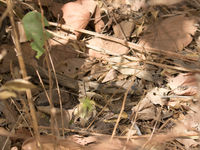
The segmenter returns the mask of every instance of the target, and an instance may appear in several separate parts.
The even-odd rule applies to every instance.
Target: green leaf
[[[41,15],[40,13],[35,11],[31,11],[24,16],[22,20],[23,25],[26,35],[27,38],[30,42],[31,40],[31,45],[32,49],[36,51],[37,53],[36,58],[39,58],[44,52],[44,46],[45,40],[48,40],[51,36],[51,34],[46,31],[44,33],[43,31],[41,19]],[[45,17],[44,20],[44,24],[45,26],[49,26],[48,22]]]

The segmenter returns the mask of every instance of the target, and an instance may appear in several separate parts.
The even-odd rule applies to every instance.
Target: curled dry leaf
[[[143,46],[147,47],[160,49],[165,50],[173,51],[182,50],[188,45],[189,45],[192,40],[192,34],[193,36],[196,31],[198,29],[194,26],[196,22],[196,19],[183,16],[184,15],[178,15],[180,16],[176,16],[170,17],[161,21],[157,21],[147,29],[147,30],[144,34],[144,35],[139,42],[140,45]]]
[[[65,4],[62,8],[63,14],[63,18],[66,24],[73,27],[73,28],[80,29],[84,29],[86,27],[90,20],[92,14],[94,13],[96,6],[95,2],[92,0],[79,0],[71,2]],[[78,32],[74,32],[78,38],[81,34]]]
[[[15,92],[7,90],[0,90],[0,100],[4,100],[9,98],[12,97],[16,97],[17,96]]]
[[[16,80],[12,80],[5,83],[2,87],[2,89],[14,90],[15,91],[19,92],[26,91],[28,89],[33,89],[37,87],[30,82],[26,80],[22,79],[14,79]]]

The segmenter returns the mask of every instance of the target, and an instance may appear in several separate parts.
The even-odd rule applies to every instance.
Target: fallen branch
[[[198,61],[199,59],[199,58],[191,56],[183,55],[175,52],[164,50],[157,49],[153,48],[149,48],[144,46],[141,46],[135,43],[129,42],[113,37],[105,35],[90,31],[83,29],[76,29],[70,26],[66,25],[61,25],[60,28],[64,30],[71,31],[69,32],[74,32],[74,31],[83,33],[95,36],[96,37],[111,41],[122,44],[123,45],[138,51],[138,52],[145,53],[154,53],[160,55],[164,55],[166,57],[170,58],[174,58],[191,62]],[[58,26],[58,24],[53,22],[49,22],[50,25],[54,26]]]

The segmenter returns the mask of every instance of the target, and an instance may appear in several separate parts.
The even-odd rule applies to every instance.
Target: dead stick
[[[70,26],[66,25],[61,25],[61,29],[67,30],[71,32],[75,32],[74,31],[83,33],[95,36],[96,37],[111,41],[122,44],[123,45],[134,49],[142,53],[147,53],[149,52],[162,55],[167,56],[170,58],[174,58],[183,60],[188,61],[198,61],[199,58],[190,56],[183,55],[178,53],[167,50],[162,50],[153,48],[149,48],[144,46],[141,46],[135,43],[125,41],[114,37],[108,36],[94,32],[83,29],[76,29]],[[58,24],[53,22],[49,22],[50,25],[54,26],[58,26]]]

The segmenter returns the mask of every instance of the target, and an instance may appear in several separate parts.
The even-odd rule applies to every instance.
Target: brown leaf
[[[80,75],[81,69],[81,68],[84,64],[85,60],[81,58],[69,58],[65,60],[65,61],[57,63],[55,69],[56,67],[57,72],[59,72],[69,77],[73,78],[77,76],[79,73]]]
[[[135,25],[136,24],[132,21],[123,21],[118,24],[113,26],[114,34],[115,37],[122,39],[124,39],[122,32],[120,29],[120,25],[121,27],[121,28],[123,31],[127,39],[128,38],[130,37]]]
[[[91,15],[94,13],[96,6],[96,5],[93,0],[77,0],[77,1],[66,3],[62,8],[63,14],[63,18],[66,24],[73,27],[73,28],[78,29],[84,29],[86,27],[90,20]],[[78,38],[81,34],[78,32],[74,32]]]
[[[199,139],[199,135],[195,136],[199,132],[199,127],[200,119],[199,114],[200,110],[199,103],[196,103],[197,107],[194,112],[193,110],[188,111],[186,115],[184,116],[179,117],[179,121],[176,125],[172,130],[172,131],[175,135],[179,134],[186,135],[184,134],[194,135],[194,136],[189,136],[186,138],[185,139],[179,138],[175,139],[178,140],[181,144],[185,145],[186,149],[190,149],[192,147],[190,146],[195,146],[200,145]]]
[[[171,5],[176,4],[181,2],[183,0],[150,0],[149,4],[152,5]]]
[[[184,74],[185,73],[180,73],[179,75],[173,78],[169,78],[169,82],[168,84],[171,89],[172,89],[175,94],[180,95],[186,95],[188,96],[197,94],[198,90],[198,81],[196,77],[197,73],[196,75],[192,73],[188,73]]]
[[[155,48],[159,49],[172,51],[183,50],[192,40],[191,34],[193,36],[197,29],[194,25],[196,22],[197,21],[193,18],[186,17],[182,15],[178,15],[180,16],[173,16],[161,21],[157,21],[152,25],[148,28],[144,35],[141,39],[139,43],[140,45],[145,46],[152,48]]]
[[[98,38],[94,38],[88,41],[88,42],[91,47],[95,47],[101,49],[101,52],[104,53],[112,55],[117,56],[125,54],[127,54],[129,50],[127,47],[118,43],[106,40],[105,40]],[[93,57],[93,54],[92,56],[90,52],[89,51],[89,55]],[[102,56],[100,54],[99,56],[97,55],[98,58]]]
[[[101,18],[100,9],[97,5],[95,15],[95,22],[94,20],[95,27],[95,31],[99,33],[100,33],[105,25]]]
[[[81,150],[81,145],[78,144],[74,142],[70,139],[59,139],[55,137],[51,136],[41,136],[40,139],[40,141],[42,145],[44,150],[54,150],[54,145],[56,149],[69,150]],[[38,150],[38,148],[36,146],[36,140],[34,138],[30,138],[24,142],[22,146],[22,150]]]
[[[117,77],[117,73],[114,69],[110,69],[112,70],[109,70],[102,82],[103,83],[110,81],[116,78]]]

